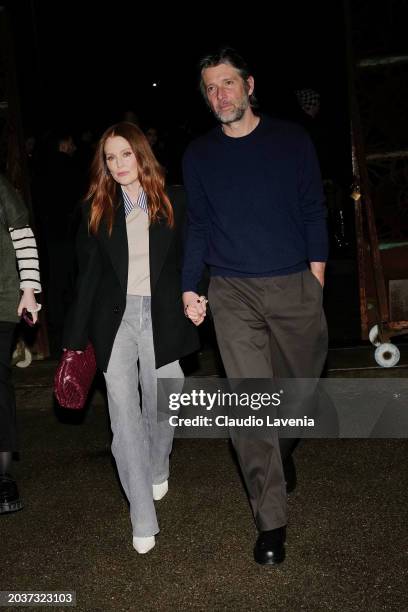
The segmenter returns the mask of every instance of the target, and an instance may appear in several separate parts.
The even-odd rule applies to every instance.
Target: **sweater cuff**
[[[20,289],[23,290],[27,288],[31,288],[34,289],[34,293],[40,293],[42,292],[42,288],[40,283],[34,280],[24,280],[20,282]]]
[[[327,262],[329,253],[328,243],[325,241],[317,243],[311,245],[310,243],[307,250],[309,262]]]
[[[194,286],[190,284],[185,284],[187,285],[182,285],[182,293],[188,292],[190,291],[196,293],[198,293],[197,286]]]

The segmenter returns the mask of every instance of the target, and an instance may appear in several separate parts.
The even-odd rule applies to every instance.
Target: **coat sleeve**
[[[82,219],[79,228],[76,241],[76,251],[78,267],[78,273],[73,300],[64,325],[63,346],[68,349],[79,350],[84,350],[88,342],[88,329],[93,310],[97,306],[94,302],[95,295],[102,275],[102,264],[98,242],[94,235],[90,234],[88,227],[89,211],[89,205],[86,205],[83,210]]]
[[[22,199],[9,181],[2,175],[0,175],[0,215],[5,228],[9,231],[11,240],[15,250],[20,279],[20,289],[33,288],[36,293],[41,292],[38,255],[36,241],[32,230],[29,226],[29,213]]]
[[[2,211],[2,217],[8,229],[13,228],[20,228],[28,225],[29,221],[29,216],[28,211],[22,199],[8,180],[2,175],[0,175],[0,204]]]

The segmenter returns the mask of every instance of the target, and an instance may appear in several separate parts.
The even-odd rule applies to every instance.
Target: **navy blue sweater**
[[[326,211],[318,162],[312,142],[304,130],[296,125],[262,116],[258,126],[247,136],[236,138],[226,136],[220,126],[190,144],[183,158],[184,181],[188,197],[188,223],[183,272],[183,291],[196,291],[205,263],[209,264],[211,276],[248,277],[263,277],[289,274],[306,269],[308,261],[326,261],[328,253],[328,241],[326,223]]]

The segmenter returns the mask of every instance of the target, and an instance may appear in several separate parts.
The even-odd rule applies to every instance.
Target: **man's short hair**
[[[203,71],[208,68],[215,67],[221,64],[228,64],[235,68],[245,83],[252,74],[248,64],[240,54],[234,49],[230,47],[223,47],[215,53],[206,55],[199,61],[200,81],[200,90],[206,101],[207,99],[206,90],[202,75]],[[257,102],[255,97],[252,93],[249,97],[251,107],[257,107]]]

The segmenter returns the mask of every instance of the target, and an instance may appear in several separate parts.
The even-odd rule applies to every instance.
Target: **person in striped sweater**
[[[0,174],[0,252],[1,256],[0,277],[0,515],[22,509],[23,503],[20,498],[16,482],[11,475],[12,457],[17,448],[15,401],[15,394],[11,379],[11,358],[13,339],[16,325],[25,311],[31,313],[32,321],[36,323],[41,305],[37,303],[36,296],[41,290],[38,255],[35,238],[29,224],[29,213],[23,201],[6,178]]]

